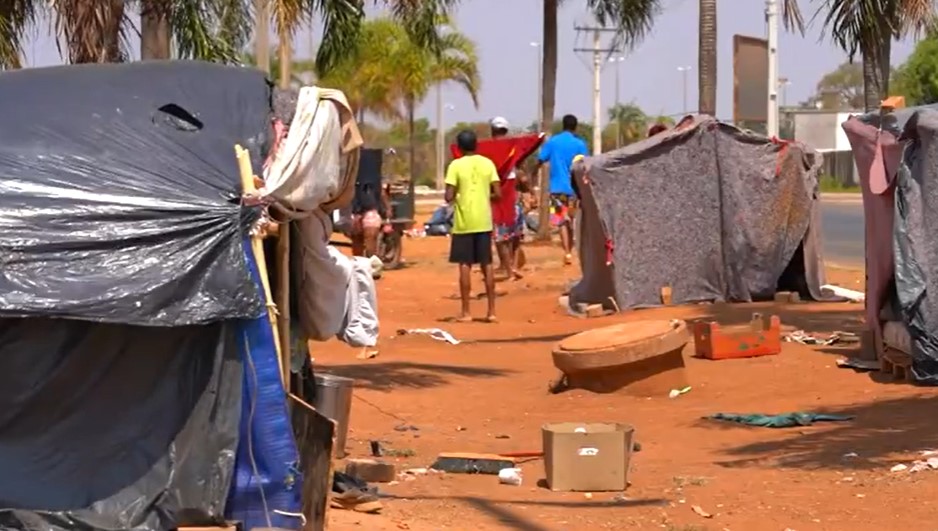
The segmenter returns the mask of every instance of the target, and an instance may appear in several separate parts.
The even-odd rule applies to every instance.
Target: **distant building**
[[[858,177],[849,141],[841,126],[851,115],[859,114],[863,111],[852,111],[798,108],[788,108],[782,110],[784,117],[793,127],[793,139],[812,147],[824,155],[823,176],[833,179],[846,186],[855,186],[859,184]]]

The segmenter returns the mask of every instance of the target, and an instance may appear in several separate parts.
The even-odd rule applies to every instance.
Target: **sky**
[[[533,122],[537,115],[539,49],[530,44],[541,40],[542,22],[542,0],[464,0],[455,15],[454,27],[477,42],[482,82],[479,109],[474,108],[466,92],[456,85],[444,85],[444,127],[459,121],[478,121],[501,115],[521,128]],[[697,30],[698,2],[694,0],[663,0],[664,7],[651,32],[635,49],[625,52],[621,62],[607,64],[602,75],[602,105],[604,110],[616,102],[615,86],[616,68],[620,78],[619,102],[636,104],[650,115],[673,115],[683,112],[683,75],[677,68],[691,66],[687,87],[690,108],[697,108]],[[573,113],[585,121],[592,121],[592,70],[590,54],[573,52],[574,47],[590,47],[592,43],[585,35],[578,36],[573,26],[593,23],[584,10],[584,0],[565,0],[559,18],[559,50],[556,116]],[[789,79],[784,98],[792,105],[813,94],[818,79],[847,59],[822,33],[818,24],[814,24],[806,36],[781,32],[779,40],[779,75]],[[718,117],[728,119],[732,117],[732,42],[734,34],[765,38],[764,2],[757,0],[721,0],[718,4]],[[26,50],[29,65],[42,66],[62,63],[53,40],[37,30]],[[893,64],[899,64],[912,52],[913,42],[900,42],[893,46]],[[311,40],[308,29],[294,40],[298,56],[308,56]],[[432,93],[417,112],[436,123],[436,101]]]

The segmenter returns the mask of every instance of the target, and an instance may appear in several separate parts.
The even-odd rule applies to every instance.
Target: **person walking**
[[[576,208],[576,195],[574,190],[570,171],[574,158],[579,155],[588,156],[587,144],[575,134],[579,122],[574,115],[568,114],[562,118],[563,132],[553,136],[542,146],[538,158],[538,171],[545,162],[549,167],[549,187],[551,206],[551,223],[559,227],[564,256],[564,263],[568,265],[572,263],[572,243],[573,237],[571,209]]]
[[[500,199],[501,193],[500,182],[495,164],[489,159],[476,153],[478,139],[472,130],[463,130],[456,136],[456,143],[463,156],[452,161],[448,166],[444,182],[446,203],[454,204],[454,217],[449,258],[450,263],[458,264],[461,311],[457,321],[462,322],[471,321],[470,307],[471,267],[476,264],[481,266],[485,283],[488,306],[485,322],[495,322],[495,286],[492,262],[492,239],[493,225],[491,201]]]
[[[503,168],[500,177],[501,194],[499,199],[493,202],[493,218],[495,234],[495,244],[499,259],[501,269],[508,279],[519,280],[523,277],[515,263],[515,258],[520,249],[521,241],[523,237],[523,221],[519,223],[519,208],[516,190],[516,167]],[[504,118],[499,116],[494,118],[490,122],[492,139],[508,137],[510,123]]]

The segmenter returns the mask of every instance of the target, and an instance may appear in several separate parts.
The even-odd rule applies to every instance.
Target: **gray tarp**
[[[570,303],[607,303],[612,295],[621,309],[660,305],[662,286],[671,286],[674,303],[722,300],[745,301],[771,297],[781,286],[819,301],[824,275],[818,235],[820,226],[817,177],[821,164],[820,154],[799,144],[781,144],[705,117],[697,117],[692,127],[679,131],[672,130],[635,144],[588,159],[575,170],[583,199],[580,251],[584,279],[571,290]],[[606,265],[605,241],[612,243],[612,265]]]

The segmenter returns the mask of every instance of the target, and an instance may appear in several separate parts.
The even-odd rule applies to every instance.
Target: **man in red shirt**
[[[515,257],[521,244],[524,232],[523,218],[520,214],[516,191],[516,173],[514,167],[506,169],[501,176],[501,196],[492,204],[494,228],[495,243],[499,258],[501,270],[511,279],[521,279],[523,275],[515,269]],[[504,117],[494,117],[490,122],[492,139],[508,136],[510,124]]]

